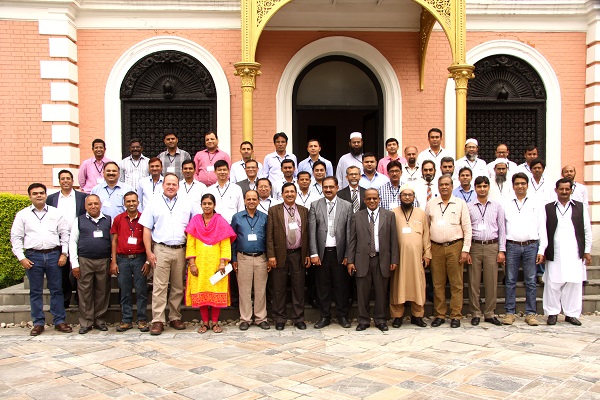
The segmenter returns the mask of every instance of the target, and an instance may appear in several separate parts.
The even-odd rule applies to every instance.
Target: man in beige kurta
[[[424,328],[427,324],[423,321],[424,311],[426,279],[424,269],[428,266],[431,259],[431,246],[429,232],[429,226],[425,212],[419,208],[413,206],[415,194],[411,186],[403,185],[400,189],[400,206],[391,210],[395,213],[398,236],[400,257],[399,267],[392,275],[390,293],[390,310],[393,321],[392,326],[398,329],[401,325],[404,312],[404,302],[411,302],[411,323]]]

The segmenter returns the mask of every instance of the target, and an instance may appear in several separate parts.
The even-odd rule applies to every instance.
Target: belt
[[[327,247],[326,246],[325,251],[336,251],[336,247]]]
[[[50,249],[44,249],[40,250],[34,249],[26,249],[26,251],[41,253],[48,253],[61,250],[61,248],[62,247],[58,246]]]
[[[498,243],[499,239],[497,238],[489,240],[478,240],[472,239],[472,243],[476,244],[485,245],[491,244]]]
[[[371,258],[378,257],[379,253],[380,252],[376,252],[374,253],[370,253],[369,256]]]
[[[157,242],[156,244],[157,244],[173,249],[181,249],[186,247],[186,244],[174,245],[169,245],[162,243]]]
[[[523,246],[524,246],[536,243],[539,241],[537,240],[531,240],[522,242],[510,240],[507,239],[506,242],[509,243],[518,245]]]
[[[430,242],[437,245],[446,247],[456,243],[463,240],[463,238],[460,238],[455,240],[443,243],[440,243],[432,241]]]
[[[260,256],[264,254],[264,252],[257,252],[253,253],[243,252],[239,252],[242,254],[247,256],[256,257]]]
[[[145,255],[145,253],[139,253],[135,254],[117,254],[118,257],[121,257],[130,259],[134,259]]]
[[[300,250],[302,248],[296,248],[294,249],[287,249],[287,254],[291,254],[296,252]]]

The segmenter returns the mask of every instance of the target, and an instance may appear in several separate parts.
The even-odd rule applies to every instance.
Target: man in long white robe
[[[547,325],[556,325],[558,315],[562,309],[565,315],[565,321],[577,326],[581,325],[579,318],[582,308],[582,283],[586,278],[586,266],[591,263],[591,253],[592,238],[590,218],[582,202],[571,200],[572,186],[572,181],[564,177],[557,181],[555,190],[558,200],[545,206],[546,227],[548,238],[548,246],[545,253],[546,259],[546,270],[543,277],[544,283],[543,305],[544,311],[548,316]]]

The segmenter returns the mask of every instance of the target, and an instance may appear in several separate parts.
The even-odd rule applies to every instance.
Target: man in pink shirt
[[[104,171],[104,166],[107,162],[112,161],[104,156],[106,150],[105,143],[102,139],[95,139],[92,143],[92,148],[94,155],[94,157],[84,160],[80,167],[78,177],[80,188],[83,192],[89,194],[96,185],[104,181],[103,173]]]
[[[387,165],[392,161],[398,161],[402,164],[406,164],[406,159],[398,154],[399,144],[397,139],[393,138],[386,139],[386,148],[388,155],[379,160],[377,171],[379,173],[389,177],[387,170]]]
[[[219,160],[223,160],[227,162],[227,165],[231,165],[231,160],[228,154],[218,149],[218,138],[217,134],[213,132],[209,132],[204,137],[206,149],[197,152],[194,158],[194,161],[196,165],[196,171],[194,178],[207,186],[209,186],[217,182],[217,178],[214,167],[214,163]]]

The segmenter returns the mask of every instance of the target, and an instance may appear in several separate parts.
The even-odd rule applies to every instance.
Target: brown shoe
[[[148,322],[144,320],[140,320],[142,321],[138,321],[137,326],[141,333],[142,332],[148,332],[150,329]]]
[[[30,332],[30,336],[37,336],[43,333],[44,329],[44,325],[35,325]]]
[[[132,323],[122,322],[116,327],[116,331],[119,332],[124,332],[133,328],[133,324]]]
[[[164,324],[161,322],[153,322],[152,325],[150,332],[151,335],[159,335],[163,332],[164,328]]]
[[[181,320],[174,320],[169,322],[169,326],[177,330],[184,330],[187,328]]]
[[[65,323],[61,323],[56,325],[55,326],[55,330],[57,330],[63,333],[71,333],[72,331],[72,330],[71,326],[70,326]]]

